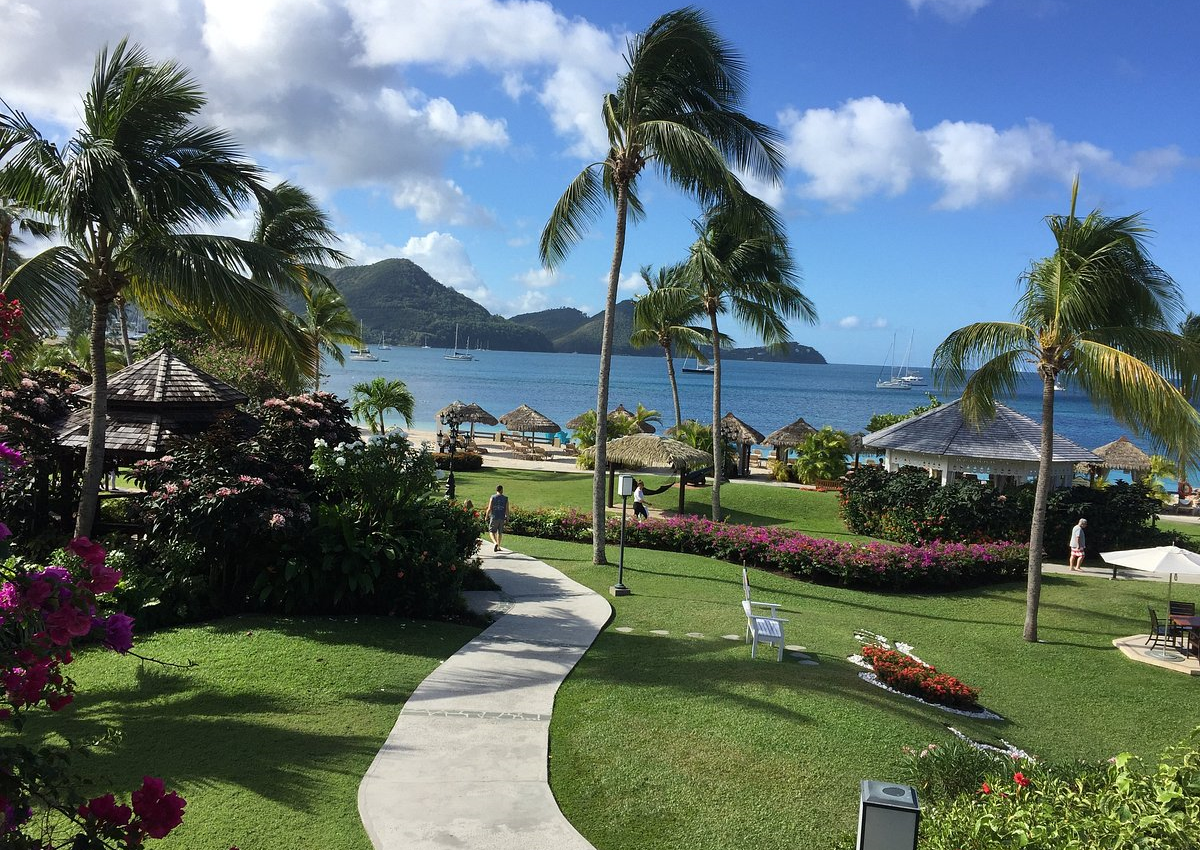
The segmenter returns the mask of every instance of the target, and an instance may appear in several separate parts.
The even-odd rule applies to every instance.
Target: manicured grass
[[[819,666],[750,658],[747,646],[720,638],[744,629],[739,568],[712,559],[627,549],[625,578],[634,595],[612,601],[617,614],[559,692],[552,728],[551,784],[568,818],[599,848],[722,848],[755,846],[852,847],[860,778],[897,779],[903,746],[948,741],[947,724],[992,743],[1003,737],[1043,757],[1100,759],[1126,749],[1148,756],[1184,738],[1194,723],[1195,679],[1129,662],[1110,645],[1113,637],[1146,631],[1146,604],[1162,604],[1165,589],[1157,583],[1046,576],[1041,612],[1042,645],[1022,641],[1023,583],[931,595],[889,595],[818,586],[753,571],[754,596],[783,604],[789,642],[805,646]],[[961,718],[866,685],[844,658],[859,648],[851,635],[859,627],[912,643],[922,659],[982,690],[982,703],[1005,718],[997,723]],[[595,567],[587,546],[515,537],[512,546],[548,562],[602,593],[614,581],[616,567]],[[1178,592],[1185,598],[1200,597],[1200,588],[1190,584]]]
[[[77,762],[100,789],[127,793],[138,786],[143,775],[158,775],[188,800],[183,825],[155,847],[266,850],[305,848],[370,850],[357,810],[357,787],[414,687],[479,630],[459,625],[385,618],[289,618],[235,617],[211,624],[161,632],[138,640],[137,652],[166,661],[197,661],[195,669],[175,670],[96,650],[85,651],[70,669],[80,691],[75,705],[49,720],[55,730],[80,742],[98,736],[105,727],[120,732],[121,740],[97,746],[95,757]],[[29,729],[47,728],[43,714]]]
[[[837,493],[736,482],[730,482],[722,487],[722,508],[730,522],[766,526],[779,526],[798,530],[811,535],[851,541],[868,541],[873,539],[849,533],[839,517]],[[525,508],[576,506],[580,510],[591,512],[591,476],[585,475],[510,469],[487,469],[476,472],[456,474],[457,498],[470,501],[481,510],[497,484],[502,484],[513,505]],[[685,494],[685,512],[703,516],[711,515],[710,488],[689,488]],[[678,501],[678,491],[673,488],[647,499],[652,507],[675,511]],[[665,477],[643,476],[650,490],[668,482]],[[618,511],[621,503],[619,497],[615,501]]]

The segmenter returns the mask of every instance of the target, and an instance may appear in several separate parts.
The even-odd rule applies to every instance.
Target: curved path
[[[507,550],[494,555],[488,542],[482,555],[484,568],[512,603],[505,614],[425,679],[406,703],[395,726],[360,785],[358,799],[361,818],[376,850],[427,850],[449,848],[494,848],[500,850],[592,850],[592,846],[565,820],[548,786],[548,726],[556,690],[611,616],[611,607],[603,597],[542,562]]]

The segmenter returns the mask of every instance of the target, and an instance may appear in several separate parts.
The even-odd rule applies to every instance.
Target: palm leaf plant
[[[981,422],[994,416],[997,395],[1014,395],[1021,372],[1032,369],[1043,383],[1040,460],[1030,538],[1024,639],[1037,642],[1043,543],[1051,479],[1056,380],[1063,376],[1119,421],[1173,449],[1187,460],[1200,442],[1200,415],[1169,378],[1195,369],[1186,343],[1174,327],[1183,300],[1177,284],[1149,259],[1144,242],[1148,229],[1139,215],[1109,218],[1096,209],[1081,219],[1076,213],[1079,179],[1075,179],[1069,214],[1048,216],[1046,222],[1056,243],[1053,255],[1033,263],[1021,279],[1022,290],[1011,322],[978,322],[952,332],[934,351],[934,365],[944,385],[963,385],[962,408],[968,421]]]
[[[22,113],[5,107],[0,113],[0,157],[8,160],[0,176],[0,195],[49,217],[65,244],[38,255],[52,280],[77,287],[92,303],[91,339],[94,391],[76,534],[89,534],[96,514],[105,443],[107,400],[107,372],[104,355],[109,309],[123,295],[151,312],[201,315],[210,327],[266,357],[279,371],[296,373],[300,338],[285,319],[280,293],[299,289],[287,258],[273,248],[235,237],[196,233],[198,226],[223,221],[264,192],[260,173],[224,131],[194,124],[206,100],[185,70],[173,62],[153,63],[143,50],[122,40],[115,49],[100,52],[82,108],[82,126],[60,146],[43,137]],[[9,278],[8,285],[19,284],[26,264]]]
[[[684,8],[661,15],[647,29],[630,40],[625,56],[626,70],[618,81],[617,90],[604,96],[601,109],[609,146],[604,158],[583,168],[558,200],[540,237],[540,258],[549,269],[561,265],[592,222],[611,202],[616,214],[613,254],[609,271],[597,391],[597,410],[607,410],[617,290],[622,265],[628,218],[639,219],[645,214],[639,194],[639,179],[649,167],[664,181],[707,205],[741,187],[733,169],[770,182],[779,182],[784,165],[777,131],[748,117],[740,109],[745,87],[743,61],[713,29],[706,15],[695,8]],[[606,564],[604,536],[607,421],[598,421],[596,467],[593,482],[593,562]]]
[[[366,422],[372,434],[382,434],[386,432],[385,416],[388,411],[394,411],[402,417],[408,426],[414,417],[415,399],[403,381],[376,377],[370,381],[357,383],[351,387],[351,411],[354,418]]]

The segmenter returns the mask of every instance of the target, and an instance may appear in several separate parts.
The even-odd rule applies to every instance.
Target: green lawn
[[[237,617],[210,624],[161,632],[138,640],[136,652],[170,662],[196,661],[197,668],[176,670],[97,650],[87,651],[69,668],[80,689],[75,705],[50,720],[55,730],[80,741],[96,737],[105,726],[121,733],[119,742],[98,746],[95,756],[79,763],[89,777],[103,778],[102,790],[113,790],[126,798],[146,774],[159,776],[188,800],[183,825],[155,847],[266,850],[289,848],[371,850],[357,813],[357,786],[415,686],[479,630],[459,625],[385,618],[283,618]],[[44,714],[27,728],[46,728]]]
[[[722,488],[722,507],[730,522],[791,528],[816,536],[852,541],[868,541],[873,539],[848,533],[838,514],[838,494],[731,481]],[[456,495],[461,501],[469,499],[481,510],[498,483],[503,485],[512,505],[527,508],[573,506],[590,513],[592,480],[590,476],[514,469],[486,469],[476,472],[456,474]],[[685,511],[706,517],[711,513],[710,488],[688,488],[685,495]],[[673,488],[646,500],[653,507],[675,511],[678,503],[678,490]],[[648,489],[654,489],[668,481],[666,477],[644,476]],[[621,503],[619,497],[614,501],[618,509]]]
[[[626,580],[634,595],[613,601],[617,614],[558,694],[552,729],[551,786],[570,820],[599,848],[728,848],[766,844],[796,847],[852,847],[860,778],[896,779],[902,746],[947,741],[949,723],[984,741],[1005,738],[1042,756],[1063,759],[1107,757],[1125,748],[1147,756],[1184,737],[1195,722],[1196,680],[1126,661],[1110,644],[1112,637],[1145,631],[1146,604],[1162,604],[1164,586],[1047,575],[1042,606],[1042,646],[1022,641],[1023,584],[930,595],[890,595],[816,586],[765,573],[751,573],[756,597],[783,603],[790,642],[805,646],[820,663],[817,667],[749,658],[748,648],[719,636],[742,632],[740,570],[719,560],[627,549]],[[998,723],[964,719],[866,685],[844,658],[857,649],[851,633],[862,627],[912,644],[923,659],[983,690],[982,703],[1006,718]],[[592,566],[587,546],[514,537],[513,547],[548,561],[601,593],[614,581],[615,569]],[[1200,597],[1200,589],[1188,585],[1182,596]]]

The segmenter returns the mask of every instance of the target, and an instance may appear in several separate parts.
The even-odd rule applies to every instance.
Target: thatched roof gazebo
[[[689,468],[712,463],[712,455],[674,439],[648,434],[635,434],[609,441],[606,445],[606,453],[608,461],[629,468],[654,468],[669,467],[679,473],[679,514],[684,512],[685,476]],[[610,466],[610,495],[615,475],[612,466]],[[584,451],[594,456],[595,448],[590,447]]]
[[[508,430],[523,433],[556,433],[561,430],[560,426],[552,420],[527,405],[523,404],[517,408],[501,416],[498,421],[505,426]]]
[[[819,430],[800,417],[796,421],[777,430],[768,435],[762,440],[762,444],[772,446],[776,449],[776,457],[780,460],[786,460],[787,451],[802,444],[810,434],[815,433]]]
[[[751,447],[756,444],[762,444],[764,439],[763,434],[737,417],[729,411],[720,422],[720,427],[724,438],[738,444],[738,474],[744,476],[749,473]]]
[[[105,442],[106,457],[120,464],[162,455],[164,444],[172,437],[198,434],[224,416],[237,414],[236,406],[249,400],[245,394],[164,349],[115,372],[108,380],[107,415]],[[75,452],[86,452],[90,424],[92,387],[85,387],[74,395],[89,402],[89,407],[77,410],[54,428],[59,445]]]
[[[494,416],[475,403],[466,403],[456,400],[438,411],[436,415],[439,422],[443,421],[447,415],[454,413],[459,422],[467,422],[471,423],[470,436],[474,440],[474,428],[476,424],[483,424],[491,426],[498,424],[499,420]]]
[[[1100,458],[1101,463],[1093,466],[1101,470],[1117,470],[1127,472],[1136,480],[1143,478],[1151,469],[1151,457],[1134,444],[1125,436],[1121,436],[1116,440],[1095,449],[1093,453]]]

